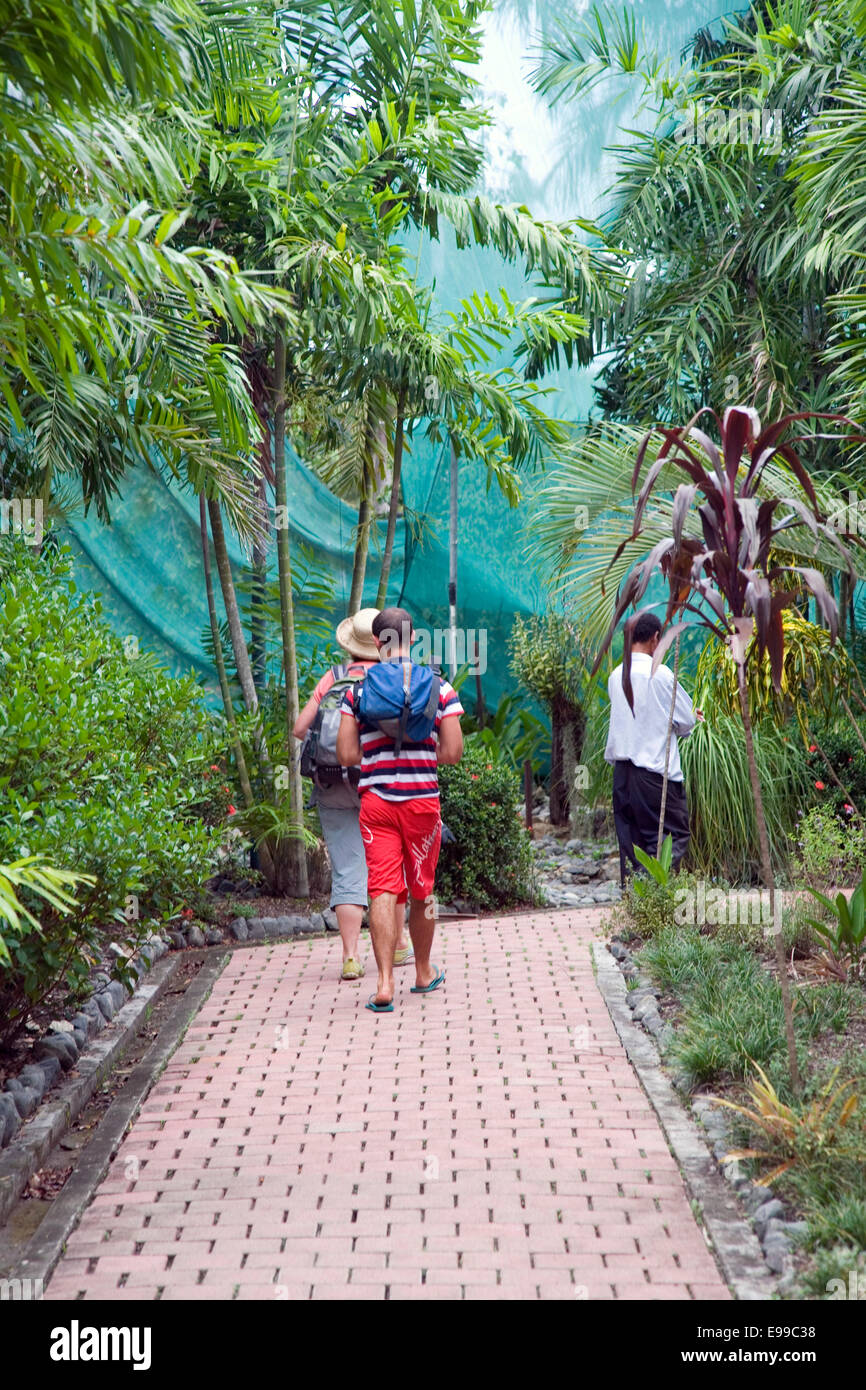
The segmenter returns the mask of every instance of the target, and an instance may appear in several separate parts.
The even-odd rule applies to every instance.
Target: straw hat
[[[372,624],[379,612],[375,607],[361,610],[340,622],[336,630],[336,642],[351,654],[361,659],[379,660],[379,651],[372,636]]]

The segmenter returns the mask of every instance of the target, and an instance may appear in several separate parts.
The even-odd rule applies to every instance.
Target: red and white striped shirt
[[[395,755],[393,740],[355,715],[358,724],[361,747],[361,770],[359,788],[361,794],[371,791],[385,800],[397,801],[439,797],[436,736],[432,733],[426,740],[418,742],[404,740],[399,757]],[[441,679],[438,706],[434,727],[437,735],[443,718],[462,715],[464,711],[457,693],[447,680]],[[352,692],[350,688],[344,695],[341,708],[344,713],[354,714]]]

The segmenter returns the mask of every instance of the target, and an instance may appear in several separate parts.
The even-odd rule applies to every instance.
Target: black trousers
[[[620,852],[621,879],[623,887],[631,868],[641,868],[634,854],[635,845],[655,858],[658,841],[658,827],[662,796],[663,776],[627,761],[616,761],[613,773],[613,806],[615,826]],[[688,849],[690,830],[688,807],[683,782],[668,780],[663,836],[672,835],[673,863],[676,868]]]

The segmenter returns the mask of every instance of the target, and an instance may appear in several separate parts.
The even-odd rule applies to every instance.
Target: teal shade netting
[[[622,81],[601,84],[586,101],[551,106],[535,95],[528,79],[536,36],[566,13],[558,0],[498,0],[488,21],[481,77],[495,116],[481,191],[497,201],[524,203],[543,218],[600,217],[616,161],[605,149],[628,138],[621,131],[634,123],[635,88]],[[197,497],[142,465],[128,472],[109,527],[79,513],[70,518],[67,534],[76,556],[76,582],[101,594],[105,615],[121,636],[133,636],[177,673],[194,669],[216,698],[216,674],[202,644],[208,622],[202,565]],[[545,586],[525,556],[537,477],[526,477],[526,499],[513,510],[487,482],[485,473],[467,463],[459,467],[458,622],[463,631],[486,631],[487,670],[483,690],[489,706],[514,683],[508,672],[507,640],[515,615],[540,611],[545,605]],[[442,631],[447,627],[449,457],[425,438],[423,428],[416,431],[403,470],[405,506],[426,519],[422,544],[399,523],[389,593],[391,603],[401,597],[419,627]],[[290,454],[289,511],[291,544],[305,543],[332,578],[335,593],[333,624],[345,615],[350,585],[356,508],[333,497],[300,458]],[[419,282],[435,285],[435,306],[444,313],[475,291],[496,293],[502,285],[516,301],[533,292],[517,267],[505,264],[495,252],[478,248],[458,250],[447,227],[439,243],[408,237],[410,257],[420,256]],[[635,11],[655,49],[676,58],[693,33],[719,14],[717,0],[647,0]],[[552,388],[545,405],[552,414],[578,423],[592,405],[591,372],[561,368],[540,384]],[[372,604],[377,589],[380,544],[371,546],[363,603]],[[235,575],[240,577],[250,561],[228,532]],[[301,658],[311,649],[302,633],[299,643]]]

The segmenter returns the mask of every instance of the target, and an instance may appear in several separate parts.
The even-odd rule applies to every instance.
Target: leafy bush
[[[442,901],[463,898],[480,908],[494,908],[529,900],[533,897],[531,846],[521,820],[521,790],[519,778],[505,761],[491,761],[487,747],[473,734],[466,739],[463,759],[459,765],[440,768],[440,789],[443,821],[455,838],[455,843],[443,844],[437,874],[436,894]]]
[[[832,809],[846,825],[851,818],[850,806],[855,803],[862,815],[866,815],[866,754],[850,721],[846,719],[827,730],[816,733],[803,753],[806,779],[813,799],[823,808]],[[841,783],[841,789],[829,776],[823,752]]]
[[[5,696],[0,704],[0,864],[38,854],[56,868],[93,876],[94,881],[77,890],[78,907],[68,916],[21,889],[22,902],[42,924],[7,940],[11,960],[0,968],[0,1042],[15,1036],[32,1008],[63,978],[73,995],[82,990],[104,931],[134,933],[176,909],[213,869],[229,803],[214,741],[217,728],[192,677],[172,679],[147,655],[128,660],[123,644],[101,620],[98,601],[75,590],[66,553],[40,555],[6,542],[0,595],[0,679]]]
[[[866,840],[855,824],[844,824],[830,806],[811,807],[800,820],[797,839],[798,851],[793,864],[793,872],[797,880],[808,886],[834,887],[851,883],[866,866]]]
[[[519,695],[506,693],[500,699],[495,712],[486,711],[483,729],[479,727],[476,715],[465,715],[461,721],[464,735],[477,734],[477,740],[486,749],[489,760],[505,762],[522,777],[524,760],[531,760],[534,773],[538,773],[550,754],[550,733],[543,721],[525,707],[525,702]]]

